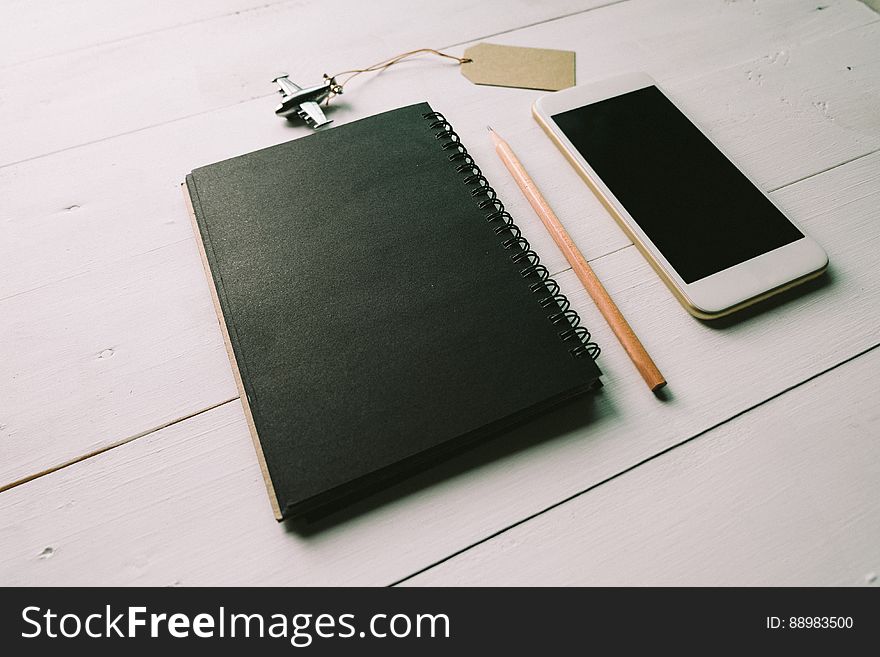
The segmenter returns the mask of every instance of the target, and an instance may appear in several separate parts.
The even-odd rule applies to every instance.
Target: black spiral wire
[[[500,243],[505,250],[517,250],[511,257],[512,262],[526,264],[519,272],[524,279],[535,275],[539,279],[529,286],[533,293],[544,291],[548,294],[539,299],[539,304],[546,309],[555,306],[559,309],[548,316],[549,321],[554,325],[567,327],[558,333],[563,342],[575,344],[569,350],[573,357],[580,358],[587,356],[595,360],[600,352],[599,346],[591,340],[589,329],[580,325],[580,318],[565,295],[560,292],[560,288],[546,267],[540,263],[540,259],[512,218],[480,169],[461,142],[459,136],[440,112],[430,112],[422,115],[424,119],[431,121],[429,129],[436,130],[435,139],[442,141],[441,147],[442,151],[453,151],[448,156],[449,162],[457,162],[456,171],[465,175],[462,182],[471,187],[471,195],[476,198],[485,197],[477,203],[479,209],[486,212],[485,219],[490,224],[497,223],[493,232],[500,237],[507,232],[509,236]]]

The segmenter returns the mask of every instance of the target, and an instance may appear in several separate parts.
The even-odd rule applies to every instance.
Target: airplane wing
[[[273,80],[281,89],[285,95],[292,95],[301,90],[301,88],[286,77],[286,74],[278,77]]]
[[[319,105],[315,102],[305,102],[300,104],[297,114],[312,127],[316,128],[331,122],[327,120]]]

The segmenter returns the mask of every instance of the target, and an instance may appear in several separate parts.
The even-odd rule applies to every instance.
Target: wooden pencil
[[[496,152],[570,264],[619,341],[650,389],[654,392],[667,384],[665,379],[626,320],[573,241],[510,147],[492,128],[488,127]]]

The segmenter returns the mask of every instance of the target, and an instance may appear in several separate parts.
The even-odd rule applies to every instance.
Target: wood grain
[[[408,580],[405,585],[678,586],[734,585],[739,586],[877,586],[880,567],[880,507],[877,503],[880,457],[876,439],[880,410],[880,390],[874,383],[880,363],[880,350],[876,349],[684,445]]]
[[[0,117],[0,353],[7,375],[0,378],[0,486],[30,480],[0,493],[0,583],[392,583],[730,418],[879,343],[876,209],[880,203],[880,171],[878,107],[880,77],[878,16],[854,0],[739,2],[692,0],[661,4],[633,0],[559,18],[595,6],[596,2],[468,4],[466,23],[456,6],[388,1],[346,12],[331,49],[324,33],[307,27],[327,17],[326,2],[285,3],[223,16],[234,0],[154,16],[138,1],[128,14],[107,12],[114,20],[52,40],[60,22],[32,39],[15,36],[0,47]],[[688,318],[528,115],[537,92],[476,87],[444,66],[403,65],[352,87],[331,112],[338,123],[427,98],[448,115],[535,247],[556,274],[604,348],[605,391],[594,401],[542,419],[313,528],[273,522],[178,187],[185,173],[196,166],[306,134],[307,129],[276,120],[265,74],[293,66],[305,76],[414,47],[481,40],[489,33],[495,43],[576,50],[579,82],[641,68],[656,77],[764,188],[780,188],[773,197],[830,251],[832,269],[826,281],[715,329]],[[565,264],[564,258],[501,169],[484,137],[487,121],[505,133],[567,228],[671,380],[677,382],[664,404],[650,398]],[[877,538],[869,533],[827,540],[855,558],[809,561],[798,573],[779,562],[785,545],[771,533],[763,544],[777,551],[762,575],[840,582],[866,564],[861,558]],[[49,6],[15,3],[18,26],[51,22]],[[823,523],[797,525],[797,537],[822,542]],[[857,520],[852,489],[840,489],[846,517]],[[69,16],[72,27],[107,5],[100,2]],[[852,421],[876,425],[875,417],[856,405]],[[742,508],[758,509],[760,492]]]
[[[98,270],[75,275],[55,285],[4,300],[0,312],[4,376],[0,382],[0,447],[2,451],[0,488],[155,429],[238,396],[229,366],[218,368],[218,362],[228,362],[206,284],[181,286],[181,279],[196,282],[193,266],[200,267],[195,242],[189,239],[158,251],[133,257]]]
[[[158,31],[266,7],[291,0],[217,0],[182,3],[171,0],[127,0],[123,3],[112,0],[54,0],[50,3],[33,2],[29,0],[5,0],[0,6],[0,24],[6,26],[0,46],[0,69],[38,58],[53,56],[107,43],[151,35]]]
[[[0,166],[261,97],[269,99],[275,91],[270,82],[279,71],[288,71],[303,84],[319,82],[322,74],[363,66],[411,49],[459,43],[601,5],[614,0],[564,0],[552,3],[451,0],[443,4],[422,2],[416,15],[409,3],[398,0],[378,0],[368,3],[349,2],[342,11],[329,9],[326,2],[315,1],[273,4],[250,11],[225,15],[150,34],[149,38],[127,39],[42,58],[0,69],[0,84],[5,100],[0,106]]]
[[[195,248],[177,186],[193,167],[307,133],[306,127],[291,127],[270,113],[275,100],[267,97],[240,112],[238,105],[218,116],[198,117],[0,169],[0,276],[11,274],[0,286],[0,330],[22,339],[4,341],[0,348],[12,376],[0,382],[0,444],[3,448],[1,489],[216,405],[236,395],[228,365],[217,348],[223,344],[214,318],[204,315],[204,276],[193,268]],[[521,1],[509,6],[500,22],[488,2],[471,14],[467,29],[477,34],[559,15]],[[432,5],[424,11],[422,28],[436,39],[450,42],[466,33],[449,16],[449,6]],[[239,34],[252,19],[278,38],[288,38],[278,18],[249,14],[222,18],[234,24],[231,34]],[[83,51],[71,69],[89,77],[95,70],[89,62],[103,60],[100,47]],[[366,35],[362,51],[337,49],[333,52],[375,58],[385,55],[385,45]],[[20,90],[27,66],[0,70],[10,93]],[[164,100],[153,103],[161,114],[165,100],[176,97],[171,78],[167,84],[156,83]],[[93,81],[78,87],[71,82],[68,89],[77,102],[91,94]],[[191,47],[177,32],[167,55],[182,57],[181,44]],[[576,11],[597,4],[593,1],[558,5],[554,10]],[[5,143],[21,145],[29,136],[8,134]],[[421,33],[398,20],[397,27],[417,39]],[[144,46],[137,40],[112,45],[122,50]],[[197,85],[189,90],[201,99],[208,87]],[[324,35],[312,32],[313,46],[324,45]],[[225,88],[239,89],[228,77],[216,83]],[[64,134],[82,134],[69,119]],[[103,353],[101,370],[86,365]],[[82,115],[91,127],[96,117],[88,109]],[[170,37],[163,31],[147,41],[154,43]],[[386,3],[383,11],[393,14],[400,4]],[[206,30],[204,22],[181,29]],[[48,66],[49,58],[33,63],[34,67]],[[57,405],[46,402],[56,396],[63,398]],[[122,69],[122,60],[115,60],[115,73]],[[192,294],[199,295],[199,302],[188,303]],[[198,57],[211,58],[211,52],[199,52]],[[271,11],[293,11],[293,5]],[[203,333],[189,329],[194,321]],[[155,268],[144,272],[145,260]]]
[[[880,238],[873,229],[880,193],[880,153],[854,162],[787,188],[774,197],[828,248],[834,268],[828,284],[723,329],[710,328],[685,315],[632,247],[599,259],[593,264],[638,331],[657,340],[649,347],[677,383],[666,405],[646,396],[640,379],[605,334],[607,385],[592,407],[580,404],[521,428],[458,459],[358,505],[335,521],[309,527],[274,523],[240,405],[231,403],[0,494],[0,579],[1,583],[206,584],[385,584],[396,581],[760,403],[880,341],[873,313],[879,302],[880,276],[873,264]],[[575,304],[590,304],[584,293]],[[739,386],[720,385],[735,378]],[[51,558],[39,558],[51,547]]]
[[[0,488],[223,402],[235,394],[219,331],[209,312],[208,294],[196,254],[177,185],[192,167],[308,133],[306,128],[286,125],[271,113],[272,99],[263,99],[0,169],[3,238],[0,242],[0,309],[6,330],[24,330],[32,306],[40,307],[42,319],[26,354],[13,341],[0,342],[0,352],[17,378],[30,371],[27,386],[0,381],[0,391],[14,410],[3,413],[0,443],[5,451],[0,466]],[[795,3],[757,15],[740,7],[707,10],[704,3],[671,4],[658,24],[649,5],[623,3],[499,37],[531,45],[563,40],[587,54],[583,34],[598,52],[616,54],[616,66],[642,66],[645,50],[613,39],[614,25],[627,24],[627,34],[653,44],[652,71],[671,69],[677,77],[662,81],[696,112],[716,138],[765,186],[790,181],[869,151],[873,142],[845,136],[871,135],[880,75],[871,39],[877,39],[877,26],[851,29],[818,40],[822,20],[830,33],[863,19],[862,7],[847,2],[822,12],[799,13],[804,4]],[[444,68],[427,67],[418,77],[405,70],[380,75],[364,85],[355,105],[338,107],[336,120],[343,121],[426,98],[449,115],[534,246],[554,274],[568,267],[564,258],[507,177],[485,140],[486,116],[504,130],[553,207],[567,219],[566,228],[589,260],[625,247],[628,241],[527,115],[536,92],[476,87]],[[841,99],[835,121],[816,120],[800,106],[772,102],[776,92],[771,83],[749,84],[743,71],[768,64],[764,55],[718,70],[713,68],[736,60],[747,51],[733,40],[721,55],[712,46],[714,35],[727,41],[730,31],[753,35],[751,52],[773,51],[776,39],[808,41],[792,48],[784,84],[806,88],[819,75],[824,98]],[[80,386],[67,404],[47,405],[40,392],[74,379]],[[710,54],[694,61],[672,36],[676,25],[687,25],[688,42]],[[114,347],[113,367],[98,372],[82,366],[107,347]],[[108,294],[104,303],[95,303],[96,290],[127,289],[140,303],[136,314],[123,294]],[[744,122],[727,120],[741,103],[754,108]],[[709,98],[734,94],[738,100],[712,110]],[[841,72],[840,59],[848,56],[859,78]],[[196,323],[211,339],[178,329]],[[203,295],[204,302],[179,305],[189,295]],[[104,326],[103,339],[96,342],[93,326]],[[608,360],[610,336],[602,342]],[[121,391],[132,392],[120,406]]]

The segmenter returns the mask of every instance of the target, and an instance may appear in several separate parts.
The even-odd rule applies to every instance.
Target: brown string
[[[337,84],[340,89],[351,80],[355,77],[363,73],[381,71],[403,60],[424,53],[431,54],[454,60],[459,64],[469,63],[473,60],[469,58],[461,58],[430,48],[422,48],[403,53],[382,61],[363,69],[355,69],[343,71],[332,76],[324,75],[325,79],[335,80],[338,76],[347,75],[349,76]]]

